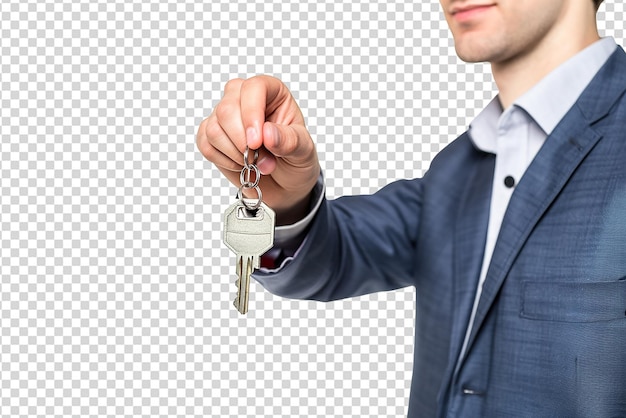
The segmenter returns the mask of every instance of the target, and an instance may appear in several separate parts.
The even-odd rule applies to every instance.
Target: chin
[[[457,42],[455,40],[455,50],[460,59],[468,63],[489,62],[500,59],[507,55],[508,55],[507,49],[497,41],[481,38],[473,37]]]
[[[474,63],[485,62],[490,61],[489,56],[483,52],[479,51],[469,51],[466,49],[455,48],[458,56],[462,61],[469,63]]]

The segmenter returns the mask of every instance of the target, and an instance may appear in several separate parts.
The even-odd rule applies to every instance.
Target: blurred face
[[[455,43],[456,52],[461,59],[468,62],[481,62],[502,63],[531,52],[550,37],[551,32],[556,28],[566,12],[569,0],[440,0],[447,21],[450,27]]]

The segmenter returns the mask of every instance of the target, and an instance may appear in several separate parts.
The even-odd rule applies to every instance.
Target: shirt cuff
[[[310,212],[304,218],[294,224],[279,226],[275,228],[274,243],[274,247],[283,247],[291,242],[296,238],[300,236],[305,232],[317,213],[322,202],[325,191],[325,187],[322,174],[320,175],[312,191]]]

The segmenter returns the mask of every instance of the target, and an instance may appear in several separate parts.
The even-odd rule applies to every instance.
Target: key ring
[[[262,193],[260,187],[257,185],[253,187],[248,187],[253,185],[251,183],[245,183],[240,186],[237,195],[237,197],[240,201],[248,210],[253,211],[257,210],[261,206],[262,200]],[[254,204],[250,204],[249,201],[254,199],[243,199],[243,189],[254,189],[257,193],[258,197]]]
[[[254,150],[254,155],[252,163],[248,162],[249,147],[247,145],[243,155],[244,165],[240,173],[240,181],[241,185],[236,196],[244,206],[250,211],[254,211],[259,208],[262,202],[262,193],[259,184],[261,175],[256,163],[259,154],[258,150]],[[256,192],[258,197],[255,204],[250,204],[249,201],[254,199],[244,199],[243,194],[243,189],[254,189]],[[250,181],[252,172],[255,173],[254,183]]]
[[[260,172],[258,168],[255,164],[251,164],[247,167],[244,166],[240,173],[240,182],[243,187],[247,189],[257,187],[259,183],[260,179]],[[250,182],[251,172],[255,172],[255,182]]]
[[[254,151],[254,155],[252,163],[248,163],[248,158],[249,148],[247,145],[243,155],[244,164],[244,168],[249,169],[256,164],[259,154],[259,153],[258,149]]]

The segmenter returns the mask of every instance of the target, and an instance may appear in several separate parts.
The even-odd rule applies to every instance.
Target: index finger
[[[263,143],[263,125],[266,120],[268,114],[272,112],[273,103],[282,102],[289,94],[285,86],[279,79],[269,76],[262,75],[253,77],[244,81],[241,87],[240,105],[242,122],[246,135],[247,145],[252,149],[259,149]]]

